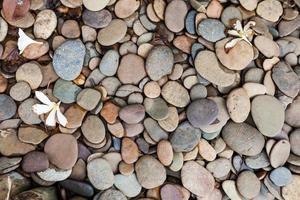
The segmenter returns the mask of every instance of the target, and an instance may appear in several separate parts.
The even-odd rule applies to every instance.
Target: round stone
[[[84,88],[86,89],[81,90],[78,94],[76,98],[76,100],[77,104],[86,110],[90,111],[94,109],[98,104],[101,98],[101,93],[97,90],[89,88]]]
[[[233,23],[235,19],[236,20],[242,21],[242,15],[240,11],[237,7],[233,6],[229,6],[225,8],[222,13],[221,18],[222,23],[227,27],[232,27],[232,21]]]
[[[291,147],[291,151],[298,156],[300,156],[300,129],[297,129],[293,131],[289,134],[289,136]]]
[[[6,37],[8,30],[8,25],[6,21],[1,17],[0,18],[0,24],[1,28],[0,33],[0,41],[2,42]]]
[[[180,84],[176,81],[168,81],[163,87],[161,93],[162,97],[169,103],[177,107],[179,107],[181,108],[186,106],[190,103],[190,99],[188,91]],[[175,91],[177,92],[174,92]]]
[[[147,97],[152,98],[156,98],[160,96],[161,91],[160,84],[159,86],[158,82],[154,81],[150,81],[146,83],[144,87],[144,93]]]
[[[161,199],[165,200],[178,199],[183,199],[187,198],[185,197],[181,186],[173,184],[167,183],[160,189],[160,193]]]
[[[106,131],[103,123],[100,118],[94,115],[89,115],[85,120],[82,125],[81,127],[82,133],[87,140],[92,143],[96,144],[100,143],[104,140]]]
[[[277,135],[281,130],[283,126],[285,117],[284,114],[284,108],[281,102],[276,99],[275,97],[266,95],[259,95],[261,96],[256,96],[252,101],[251,107],[251,111],[252,117],[259,131],[264,135],[268,137],[273,137]]]
[[[256,9],[258,2],[258,0],[239,0],[239,1],[243,8],[245,8],[247,10],[252,11]]]
[[[56,73],[59,77],[65,80],[73,80],[77,78],[80,74],[82,69],[84,59],[86,51],[86,49],[83,43],[79,40],[68,40],[61,45],[55,50],[53,58],[53,66]]]
[[[47,39],[49,38],[55,29],[57,25],[57,19],[56,15],[54,11],[49,9],[47,9],[40,11],[37,15],[34,24],[33,31],[36,38]]]
[[[115,180],[114,185],[122,192],[128,197],[131,198],[135,197],[140,193],[142,188],[137,179],[135,174],[134,173],[128,176],[127,176],[120,174],[115,175]]]
[[[247,118],[250,112],[250,99],[245,89],[241,88],[237,88],[237,89],[232,90],[227,97],[226,105],[227,105],[228,112],[230,116],[230,117],[234,122],[239,123],[244,122]]]
[[[276,0],[262,0],[258,5],[256,11],[256,13],[264,19],[268,20],[269,21],[274,22],[278,21],[280,16],[283,14],[283,10],[282,6],[280,2]]]
[[[254,156],[259,154],[262,150],[264,146],[265,142],[265,140],[262,134],[255,128],[245,123],[240,123],[228,122],[224,127],[222,130],[222,137],[226,144],[234,151],[242,155],[250,156]]]
[[[97,39],[100,44],[104,46],[110,46],[118,42],[124,38],[126,34],[127,30],[127,26],[125,22],[123,20],[117,19],[113,19],[109,24],[109,25],[99,31],[98,34]]]
[[[31,90],[30,86],[27,82],[23,81],[19,82],[18,82],[10,88],[9,94],[14,100],[18,101],[22,101],[26,99],[30,96],[31,92]]]
[[[212,100],[208,99],[199,99],[194,101],[188,106],[188,107],[186,112],[188,121],[195,127],[197,128],[201,128],[202,126],[206,126],[210,124],[216,120],[218,113],[218,107],[216,103]]]
[[[219,60],[223,65],[229,69],[234,70],[242,70],[248,66],[253,59],[254,58],[254,54],[253,47],[246,42],[244,41],[240,41],[232,48],[227,52],[224,47],[232,38],[226,38],[222,40],[217,42],[215,46],[216,52],[216,54]]]
[[[194,128],[189,122],[185,121],[186,122],[181,123],[172,134],[170,137],[170,141],[173,148],[175,152],[188,152],[194,149],[197,145],[198,144],[201,137],[201,130],[199,129]]]
[[[89,179],[91,183],[96,189],[100,190],[104,190],[109,188],[113,185],[114,181],[114,177],[112,169],[109,163],[104,159],[100,158],[98,158],[91,160],[87,165],[87,174]]]
[[[126,196],[121,192],[119,190],[113,189],[109,189],[103,192],[104,193],[99,193],[99,200],[109,200],[107,199],[112,200],[127,200]]]
[[[173,132],[177,127],[179,122],[179,118],[177,110],[175,107],[169,107],[168,110],[168,116],[167,118],[162,120],[158,120],[158,122],[161,128],[162,128],[166,131],[169,132]]]
[[[13,99],[9,96],[5,94],[0,94],[0,111],[1,109],[0,116],[0,121],[2,121],[10,118],[14,116],[16,112],[17,107],[16,104]]]
[[[120,18],[126,18],[130,16],[139,8],[140,4],[140,2],[136,0],[120,0],[116,2],[114,11],[117,17]]]
[[[64,170],[70,169],[74,166],[77,160],[78,154],[78,148],[77,141],[74,136],[66,134],[55,134],[48,139],[45,145],[44,150],[47,155],[50,162],[61,169],[66,169]]]
[[[81,34],[79,25],[77,21],[75,20],[65,20],[61,28],[61,34],[67,38],[69,38],[74,39],[79,37],[80,35]]]
[[[200,197],[204,197],[211,193],[212,192],[214,188],[215,180],[211,173],[201,165],[194,161],[187,161],[183,166],[181,172],[181,177],[183,186],[191,192],[196,195]]]
[[[53,95],[62,102],[64,103],[68,103],[69,104],[75,102],[76,100],[77,95],[80,93],[81,89],[81,88],[72,82],[61,79],[60,79],[55,82],[53,90]]]
[[[225,28],[225,27],[223,23],[216,19],[203,19],[199,24],[197,30],[199,35],[201,36],[205,39],[211,42],[215,42],[224,38],[225,38],[225,32],[224,34]],[[213,30],[215,31],[212,31]]]
[[[32,98],[28,98],[20,104],[18,108],[18,112],[19,116],[23,122],[30,125],[33,124],[37,124],[41,123],[41,121],[39,117],[36,113],[33,112],[32,107],[34,105],[39,103],[38,100]],[[4,110],[8,108],[8,107],[4,109]]]
[[[284,167],[279,167],[273,170],[272,170],[269,176],[270,180],[276,185],[280,187],[285,186],[291,183],[292,181],[292,174],[290,170],[288,168]]]
[[[278,57],[280,53],[280,51],[279,47],[277,43],[271,39],[265,36],[258,36],[254,38],[254,43],[258,50],[265,56],[269,58],[274,57]]]
[[[27,82],[30,85],[31,89],[37,89],[40,85],[43,79],[42,71],[37,63],[29,62],[30,63],[26,63],[20,66],[16,72],[16,79],[18,82],[23,81]],[[34,77],[33,75],[34,73]]]
[[[135,54],[128,54],[124,56],[123,56],[120,63],[117,73],[119,80],[124,84],[133,84],[137,85],[146,75],[144,60],[143,58]]]
[[[145,110],[153,119],[160,120],[166,119],[168,116],[168,107],[166,103],[162,98],[159,97],[154,99],[149,98],[145,98],[144,103]]]
[[[100,63],[99,68],[102,74],[106,75],[107,76],[112,76],[116,74],[119,64],[119,57],[120,57],[119,53],[115,50],[108,50],[104,55]]]
[[[296,98],[287,108],[285,112],[285,119],[286,123],[287,123],[291,126],[298,128],[300,127],[300,99]]]
[[[171,143],[167,140],[162,140],[158,143],[157,148],[157,155],[159,160],[164,166],[168,166],[172,163],[173,157],[173,151]]]
[[[160,45],[152,48],[149,53],[147,58],[146,59],[146,66],[145,64],[146,71],[151,80],[152,80],[156,81],[160,79],[164,76],[172,73],[173,66],[174,62],[174,56],[171,49],[166,46]]]
[[[242,171],[238,176],[236,183],[238,191],[246,198],[251,199],[255,197],[259,194],[261,186],[260,180],[258,178],[253,172],[249,171]]]
[[[40,179],[45,180],[43,181],[51,182],[62,181],[66,179],[70,176],[72,171],[71,169],[67,170],[63,170],[55,168],[49,168],[43,171],[39,172],[36,173]]]
[[[165,24],[167,28],[171,31],[176,33],[182,31],[184,28],[185,22],[185,18],[187,14],[188,10],[186,3],[182,0],[172,0],[167,6],[165,12]]]
[[[153,143],[158,142],[163,139],[167,139],[168,138],[168,134],[162,129],[161,128],[157,122],[157,121],[151,118],[146,118],[143,123],[146,130],[146,134],[147,132],[150,137],[149,140],[153,140],[155,142]]]
[[[163,165],[157,160],[153,157],[149,155],[144,155],[146,156],[143,156],[136,162],[135,167],[136,174],[139,182],[142,186],[143,187],[147,189],[151,189],[160,186],[165,182],[166,178],[166,171]]]
[[[42,171],[46,170],[49,166],[49,161],[47,156],[44,152],[32,151],[31,151],[23,157],[22,164],[22,168],[25,172],[29,173]]]
[[[84,10],[82,15],[82,19],[84,23],[85,24],[91,27],[98,29],[98,28],[102,28],[106,27],[110,23],[112,19],[112,15],[111,14],[108,10],[104,9],[100,11],[96,11]]]
[[[300,176],[298,175],[293,175],[292,178],[292,182],[286,186],[285,185],[282,189],[282,195],[285,200],[293,200],[297,199],[300,195],[299,185],[300,183]]]
[[[198,53],[195,59],[194,64],[195,62],[195,67],[197,71],[202,77],[208,81],[221,87],[226,87],[231,85],[234,83],[236,76],[234,73],[230,72],[229,73],[227,69],[226,72],[224,68],[225,67],[220,64],[216,55],[214,52],[207,50],[203,50]]]
[[[127,123],[130,124],[134,124],[138,123],[144,119],[145,115],[145,109],[143,105],[139,104],[132,104],[124,107],[120,110],[119,115],[120,119],[121,119]]]
[[[109,4],[110,0],[100,0],[102,1],[94,0],[83,0],[83,4],[88,10],[93,11],[99,11],[106,7]]]
[[[286,140],[281,140],[274,144],[269,155],[271,167],[276,168],[284,165],[288,159],[290,154],[290,143]]]
[[[215,178],[222,178],[226,176],[227,176],[231,169],[231,163],[228,159],[224,158],[219,158],[215,160],[208,163],[206,167],[208,171],[210,171]]]
[[[137,160],[139,156],[139,150],[137,144],[132,140],[128,138],[123,138],[122,142],[121,151],[122,158],[125,163],[130,164],[135,163]]]

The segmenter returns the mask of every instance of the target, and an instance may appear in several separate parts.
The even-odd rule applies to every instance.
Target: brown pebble
[[[127,163],[127,164],[131,164],[136,162],[139,156],[139,152],[137,144],[132,140],[128,138],[123,138],[122,143],[121,149],[121,153],[123,161]]]
[[[171,144],[168,140],[162,140],[158,143],[157,148],[157,155],[159,160],[164,166],[168,166],[172,163],[173,157],[173,150]]]

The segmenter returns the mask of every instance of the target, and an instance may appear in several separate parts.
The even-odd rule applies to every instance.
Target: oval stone
[[[188,91],[180,84],[176,81],[168,81],[163,87],[161,93],[162,97],[169,103],[177,107],[181,107],[180,108],[184,107],[188,105],[190,101],[190,97]],[[174,92],[175,91],[177,92]]]
[[[172,0],[167,6],[165,12],[165,23],[168,29],[171,31],[176,33],[181,31],[182,30],[183,30],[185,23],[185,18],[188,11],[188,10],[187,6],[185,2],[181,0]]]
[[[146,71],[151,80],[152,80],[156,81],[160,79],[164,76],[172,73],[173,66],[174,62],[174,56],[172,51],[169,47],[161,45],[157,46],[156,46],[151,49],[146,60]]]
[[[98,33],[97,39],[100,44],[104,46],[110,46],[118,42],[122,39],[123,39],[126,34],[127,30],[127,26],[125,22],[123,20],[117,19],[115,19],[111,21],[108,26],[100,30]]]
[[[240,123],[228,122],[224,127],[222,130],[222,136],[226,144],[233,150],[238,153],[242,155],[250,156],[254,156],[260,153],[262,150],[264,146],[265,142],[265,140],[262,134],[255,128],[245,123]]]
[[[102,74],[106,75],[107,76],[112,76],[116,74],[119,64],[119,57],[120,57],[119,53],[115,50],[108,50],[104,55],[100,63],[99,68]]]
[[[112,15],[111,14],[108,10],[104,9],[99,11],[91,11],[86,9],[86,10],[83,11],[82,18],[83,22],[87,25],[94,28],[99,29],[97,28],[102,28],[106,27],[110,23],[112,19]]]
[[[103,141],[105,137],[106,130],[104,125],[100,118],[94,115],[91,115],[86,118],[81,127],[82,133],[87,140],[92,143],[97,144]]]
[[[134,124],[138,123],[142,120],[144,119],[145,115],[145,109],[143,105],[139,104],[130,104],[132,105],[128,105],[122,108],[119,113],[119,117],[124,121],[129,124]]]
[[[33,29],[35,37],[45,39],[45,40],[49,38],[55,29],[57,25],[57,19],[56,15],[54,11],[49,9],[45,9],[45,10],[40,11],[37,15],[35,20]]]
[[[269,176],[270,180],[276,185],[280,187],[285,186],[291,183],[292,181],[292,174],[290,170],[288,168],[284,167],[280,167],[271,171],[270,175]]]
[[[86,51],[86,49],[83,43],[79,40],[68,40],[61,45],[55,50],[53,58],[53,66],[56,73],[59,77],[65,80],[73,80],[79,76],[82,69],[83,64]]]
[[[0,121],[8,119],[14,116],[16,112],[17,107],[16,104],[13,99],[9,96],[5,94],[0,94]]]
[[[216,19],[203,19],[199,24],[197,30],[200,36],[201,36],[205,39],[211,42],[215,42],[224,38],[225,38],[225,32],[224,34],[225,28],[225,27],[223,23]]]

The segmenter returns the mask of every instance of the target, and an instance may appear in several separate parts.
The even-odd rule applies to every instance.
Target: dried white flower
[[[20,54],[22,54],[26,47],[33,43],[39,44],[43,44],[44,43],[35,41],[26,35],[23,30],[19,28],[18,35],[19,33],[18,43],[17,43],[19,51],[20,51]]]
[[[240,21],[238,19],[234,25],[234,30],[229,30],[228,33],[229,34],[233,36],[234,36],[238,37],[233,39],[232,40],[227,43],[226,42],[225,48],[228,49],[234,47],[237,43],[238,42],[242,40],[246,41],[248,43],[252,46],[252,44],[250,41],[253,35],[254,35],[254,31],[250,28],[253,26],[255,26],[255,22],[254,21],[250,21],[246,24],[244,28],[242,26]]]
[[[47,118],[46,121],[46,125],[49,126],[55,126],[57,122],[63,126],[65,127],[67,123],[67,119],[66,118],[61,112],[59,108],[61,102],[55,103],[56,102],[51,102],[47,96],[41,92],[40,91],[36,91],[35,94],[38,100],[45,104],[36,104],[32,107],[34,112],[39,115],[47,113],[49,113]]]

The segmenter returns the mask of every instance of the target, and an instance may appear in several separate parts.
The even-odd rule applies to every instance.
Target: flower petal
[[[235,30],[228,30],[228,34],[235,36],[240,37],[240,34]]]
[[[225,44],[225,49],[233,48],[237,43],[238,42],[242,40],[242,38],[236,38],[234,39],[233,39]]]
[[[241,26],[241,21],[240,20],[236,20],[235,24],[234,25],[234,29],[238,31],[243,31],[242,24]]]
[[[61,112],[59,109],[58,109],[56,113],[59,124],[60,124],[65,127],[68,122],[66,118]]]
[[[45,114],[43,113],[48,113],[52,108],[51,106],[42,104],[36,104],[32,106],[33,112],[37,114],[38,115]]]
[[[23,30],[19,28],[19,33],[18,31],[19,36],[17,44],[18,46],[19,51],[20,49],[20,54],[22,54],[26,47],[33,43],[39,44],[43,44],[42,42],[38,42],[33,40],[25,34]]]
[[[244,30],[245,32],[249,30],[250,28],[251,27],[256,25],[256,22],[252,21],[250,21],[245,25]]]
[[[52,109],[48,116],[46,120],[46,125],[49,126],[55,126],[56,124],[56,115],[55,117],[56,110],[54,109]]]
[[[36,91],[35,94],[38,100],[45,104],[50,106],[51,104],[52,106],[52,103],[49,99],[44,93],[40,91]]]

